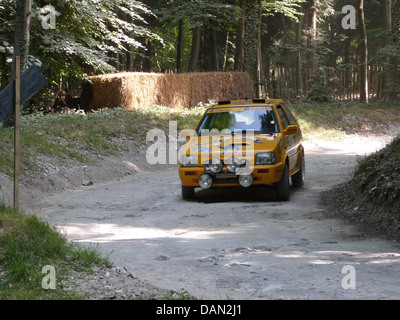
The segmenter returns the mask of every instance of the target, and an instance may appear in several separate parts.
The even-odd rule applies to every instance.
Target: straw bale
[[[216,72],[198,73],[164,74],[131,72],[94,76],[83,84],[81,98],[82,104],[82,108],[86,110],[93,110],[106,107],[110,108],[123,107],[127,109],[134,109],[141,106],[158,105],[167,106],[173,108],[186,108],[195,106],[202,102],[207,102],[211,100],[216,100],[236,99],[254,96],[254,88],[247,73],[241,72]]]
[[[254,96],[254,89],[250,79],[247,73],[239,72],[215,72],[213,73],[198,73],[192,74],[192,94],[191,105],[196,105],[200,102],[211,100],[217,100],[215,101],[224,100],[237,99]],[[207,96],[207,100],[203,99]]]

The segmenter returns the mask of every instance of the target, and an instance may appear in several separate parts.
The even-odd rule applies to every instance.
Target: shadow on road
[[[260,186],[255,186],[248,188],[238,187],[222,188],[206,189],[208,190],[200,189],[196,189],[195,199],[189,201],[193,202],[197,202],[210,204],[212,203],[235,202],[278,202],[276,195],[274,185],[262,185]],[[299,190],[292,187],[291,190],[291,196]]]

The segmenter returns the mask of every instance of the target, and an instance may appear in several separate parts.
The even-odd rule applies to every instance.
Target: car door
[[[301,156],[301,152],[302,134],[300,127],[297,122],[294,116],[291,111],[287,106],[287,105],[283,103],[282,106],[287,116],[290,123],[290,125],[296,125],[297,127],[297,133],[294,137],[294,146],[296,150],[296,154],[297,158],[300,157]],[[296,159],[296,160],[297,161],[299,159]]]
[[[298,158],[297,147],[299,143],[298,138],[298,133],[286,135],[283,138],[283,145],[289,158],[289,171],[291,171],[295,168]],[[295,121],[293,116],[290,117],[289,118],[282,105],[277,105],[277,111],[280,118],[283,131],[290,125],[297,125]]]

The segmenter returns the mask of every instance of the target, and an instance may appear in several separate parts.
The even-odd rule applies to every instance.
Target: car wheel
[[[284,172],[283,172],[281,180],[275,184],[275,188],[277,197],[279,201],[285,201],[289,200],[290,194],[289,175],[288,168],[288,164],[286,163],[285,165]]]
[[[304,151],[302,154],[301,160],[301,164],[300,169],[297,173],[292,176],[292,183],[294,187],[299,188],[303,187],[304,182],[305,178],[305,164]]]
[[[193,199],[195,195],[194,188],[194,187],[183,186],[182,184],[182,198],[185,199]]]

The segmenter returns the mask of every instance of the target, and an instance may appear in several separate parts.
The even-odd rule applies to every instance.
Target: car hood
[[[222,156],[230,154],[234,157],[234,156],[246,153],[247,155],[259,152],[274,151],[277,145],[279,144],[282,137],[280,134],[256,134],[254,135],[245,135],[223,136],[199,136],[193,137],[187,142],[182,151],[183,155],[201,156],[204,159],[210,159],[214,156],[218,155]]]

